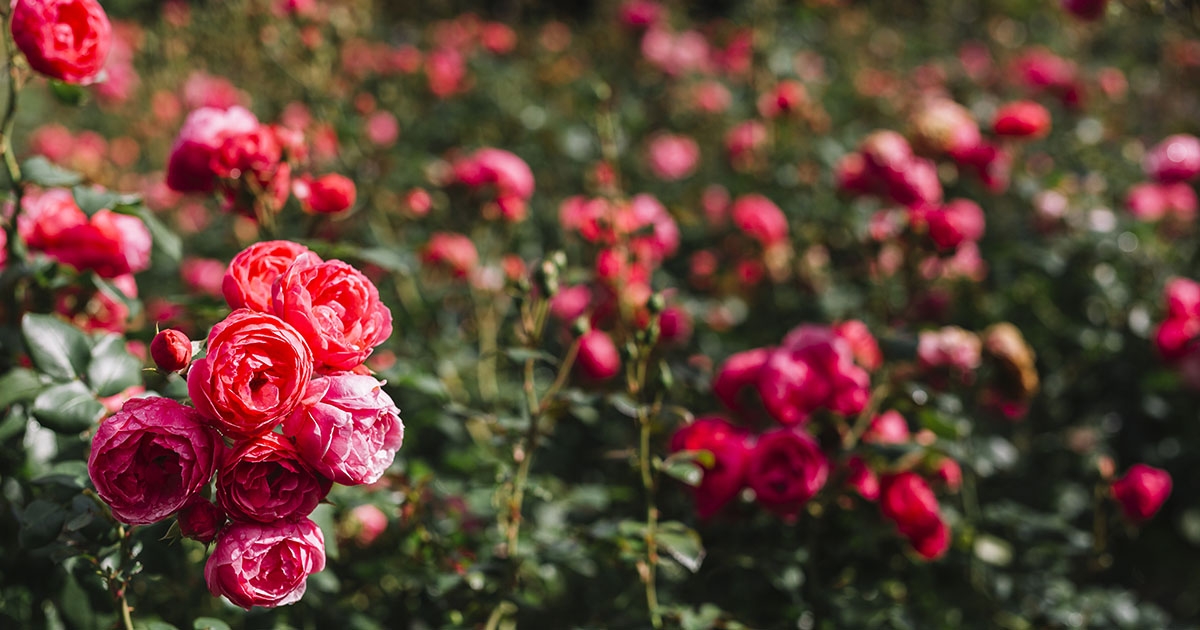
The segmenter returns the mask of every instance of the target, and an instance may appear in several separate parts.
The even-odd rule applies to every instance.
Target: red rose
[[[257,438],[241,443],[235,450],[227,454],[219,470],[216,485],[216,498],[218,503],[233,520],[269,523],[279,520],[289,520],[309,515],[329,491],[332,482],[313,471],[301,458],[299,453],[289,440],[276,433],[267,433]]]
[[[162,520],[178,510],[210,480],[217,464],[219,440],[196,411],[170,399],[156,397],[131,399],[115,414],[102,422],[95,434],[88,462],[89,475],[99,495],[110,506],[114,517],[128,524],[149,524]]]
[[[52,78],[69,83],[86,84],[93,82],[105,66],[112,44],[112,28],[107,16],[97,0],[16,0],[12,7],[11,30],[15,42],[33,69]]]
[[[188,391],[194,405],[222,434],[235,439],[252,438],[268,432],[299,406],[314,369],[312,353],[305,341],[291,326],[274,316],[239,308],[210,331],[207,341],[207,355],[193,364],[188,375]]]
[[[422,254],[424,264],[446,268],[457,278],[466,278],[475,268],[478,264],[478,252],[473,242],[465,235],[444,232],[432,234]]]
[[[341,484],[352,485],[376,482],[391,464],[403,441],[404,428],[399,416],[399,410],[383,389],[381,383],[371,376],[344,372],[316,378],[312,384],[313,399],[320,395],[319,401],[302,407],[284,422],[284,434],[294,439],[298,452],[317,472]]]
[[[925,219],[928,223],[930,237],[938,247],[945,250],[954,249],[963,243],[977,241],[982,237],[985,227],[985,216],[978,204],[966,199],[954,199],[947,204],[925,214]]]
[[[391,312],[380,300],[376,287],[365,275],[346,263],[336,260],[322,262],[318,256],[310,253],[301,255],[277,280],[273,288],[272,299],[273,312],[296,329],[312,349],[313,356],[317,364],[340,370],[349,370],[363,363],[373,350],[390,336],[392,329]]]
[[[271,295],[274,282],[291,264],[299,256],[310,251],[307,247],[290,241],[278,240],[258,242],[247,248],[234,257],[225,273],[222,284],[222,292],[228,305],[233,309],[246,308],[261,312],[271,312]]]
[[[884,516],[895,523],[900,533],[907,538],[918,553],[927,559],[935,559],[944,553],[949,543],[949,531],[941,516],[939,503],[928,485],[918,474],[911,472],[903,472],[898,474],[885,476],[882,481],[880,507]]]
[[[181,371],[189,365],[192,357],[192,347],[191,342],[183,332],[173,329],[167,329],[157,333],[150,345],[150,354],[157,367],[162,371],[168,373]]]
[[[815,325],[802,325],[790,332],[785,338],[781,347],[772,352],[760,370],[756,385],[766,410],[778,421],[788,425],[805,422],[814,410],[824,407],[843,415],[855,414],[863,409],[869,396],[869,376],[865,370],[856,364],[850,345],[829,328]]]
[[[721,365],[712,383],[713,395],[732,411],[743,411],[742,394],[745,388],[754,386],[757,382],[762,369],[775,348],[757,348],[732,355]]]
[[[205,544],[212,542],[227,520],[225,512],[208,500],[196,495],[180,510],[176,517],[180,532],[184,536]]]
[[[701,481],[694,489],[697,513],[702,518],[709,518],[735,497],[746,484],[746,476],[751,452],[747,440],[746,432],[720,417],[697,418],[691,423],[680,427],[672,437],[670,443],[670,451],[708,451],[712,456],[712,465],[699,464],[704,472]]]
[[[755,491],[756,500],[766,508],[787,518],[794,518],[801,509],[824,485],[828,476],[828,461],[813,438],[805,432],[788,428],[781,428],[761,434],[751,454],[747,472],[748,485]]]
[[[307,177],[298,179],[293,184],[293,192],[301,204],[302,209],[306,212],[324,214],[333,214],[342,212],[351,208],[356,200],[356,188],[354,182],[345,176],[338,174],[329,174],[313,179]]]
[[[270,525],[234,522],[221,532],[211,555],[206,563],[204,573],[209,590],[215,596],[226,596],[233,604],[248,610],[254,606],[273,607],[294,603],[302,597],[306,589],[306,579],[311,574],[323,570],[325,565],[324,538],[320,529],[307,518],[294,521],[280,521]]]
[[[1125,475],[1111,484],[1111,492],[1118,502],[1123,513],[1130,521],[1142,523],[1154,516],[1170,494],[1172,487],[1172,478],[1167,471],[1142,464],[1136,464],[1129,469]]]

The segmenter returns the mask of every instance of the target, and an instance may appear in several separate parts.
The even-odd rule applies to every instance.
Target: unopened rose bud
[[[591,330],[580,337],[580,344],[578,353],[577,364],[583,375],[590,379],[598,381],[606,380],[617,375],[621,366],[621,358],[616,346],[607,333],[597,330]]]
[[[553,262],[546,260],[539,265],[535,273],[535,280],[537,283],[539,291],[546,297],[552,297],[559,291],[559,273],[558,268]]]
[[[157,367],[164,373],[179,372],[187,368],[191,361],[192,353],[192,347],[191,342],[187,336],[179,330],[167,329],[159,332],[152,341],[150,347],[150,354]]]
[[[589,319],[585,316],[580,316],[574,320],[571,329],[572,333],[576,335],[581,336],[589,332],[591,328]]]
[[[651,314],[658,314],[662,313],[666,306],[665,300],[661,293],[654,293],[647,302],[647,308]]]
[[[226,515],[222,509],[213,503],[196,495],[179,512],[176,518],[182,535],[205,544],[212,542],[226,521]]]

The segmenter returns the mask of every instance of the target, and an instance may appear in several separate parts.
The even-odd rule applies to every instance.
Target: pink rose
[[[787,518],[793,518],[798,515],[801,509],[825,484],[829,470],[827,459],[814,439],[805,432],[788,428],[780,428],[760,435],[751,453],[747,473],[748,484],[755,492],[756,500],[767,509]]]
[[[734,411],[743,411],[742,396],[745,389],[756,384],[763,367],[775,348],[758,348],[730,355],[722,364],[713,380],[712,387],[714,396],[728,408]]]
[[[757,194],[748,194],[737,198],[733,204],[731,214],[734,225],[766,247],[788,240],[789,226],[786,217],[776,204],[764,196]]]
[[[255,243],[234,257],[225,273],[222,283],[222,292],[228,305],[233,309],[246,308],[261,312],[271,312],[271,293],[274,282],[291,264],[299,256],[310,251],[307,247],[290,241],[276,240]]]
[[[923,331],[919,333],[917,354],[919,363],[925,368],[950,367],[965,373],[972,372],[979,367],[981,360],[982,343],[977,335],[958,327],[947,326],[935,331]]]
[[[1190,180],[1200,173],[1200,139],[1188,134],[1176,134],[1166,138],[1150,149],[1143,160],[1143,168],[1147,175],[1161,183],[1172,183]]]
[[[849,320],[833,326],[834,334],[847,342],[850,347],[856,362],[866,370],[873,371],[882,366],[883,356],[877,341],[871,333],[865,323],[857,320]]]
[[[70,227],[59,234],[57,239],[45,248],[47,255],[80,270],[92,270],[102,277],[113,278],[121,275],[143,271],[150,266],[151,236],[148,229],[138,218],[103,209],[96,212],[87,223]]]
[[[464,235],[444,232],[434,234],[430,237],[422,254],[422,261],[428,265],[443,267],[447,269],[457,278],[467,278],[478,264],[478,252],[470,238]]]
[[[204,418],[194,410],[170,399],[155,397],[131,399],[116,413],[101,423],[93,439],[88,464],[89,475],[99,495],[109,506],[117,519],[130,524],[148,524],[160,521],[178,510],[210,480],[217,464],[219,439],[206,425]]]
[[[579,340],[579,346],[576,364],[581,373],[590,380],[603,381],[611,378],[617,375],[621,367],[620,355],[614,343],[608,334],[599,330],[591,330],[581,336]]]
[[[216,176],[212,168],[213,157],[223,144],[227,137],[251,132],[258,128],[259,122],[251,112],[239,106],[233,106],[227,110],[210,107],[204,107],[191,112],[185,121],[172,148],[167,167],[166,182],[169,188],[176,191],[204,193],[213,191],[216,185]]]
[[[301,254],[276,281],[272,295],[272,311],[295,328],[308,344],[317,363],[334,369],[349,370],[363,363],[373,350],[390,336],[392,329],[391,312],[380,300],[376,287],[366,276],[348,264],[337,260],[323,261],[314,253]]]
[[[687,136],[665,133],[657,135],[651,140],[647,150],[647,155],[650,168],[656,177],[665,181],[673,181],[682,179],[694,173],[700,156],[700,149],[695,140]]]
[[[895,523],[900,533],[908,539],[918,554],[930,560],[940,557],[949,546],[949,530],[941,516],[939,503],[925,480],[914,472],[903,472],[898,474],[885,476],[882,481],[880,507],[884,516]]]
[[[877,474],[862,457],[854,455],[847,462],[847,473],[846,484],[868,501],[877,501],[880,495],[880,482]]]
[[[910,433],[907,421],[898,411],[888,410],[882,414],[875,416],[867,430],[862,436],[862,441],[866,443],[881,444],[900,444],[907,443],[910,439]]]
[[[218,473],[216,485],[216,498],[218,503],[233,520],[269,523],[278,520],[289,520],[309,515],[329,491],[332,482],[319,476],[306,464],[290,441],[276,433],[267,433],[257,438],[240,443],[235,450],[227,453]]]
[[[351,208],[356,200],[356,188],[354,182],[345,176],[336,173],[322,176],[318,178],[298,178],[293,183],[293,192],[305,212],[324,214],[334,214],[343,212]]]
[[[924,217],[928,224],[930,237],[939,248],[946,250],[954,249],[963,243],[977,241],[982,237],[985,227],[985,216],[979,205],[967,199],[954,199],[945,205],[925,213]]]
[[[309,575],[323,570],[325,565],[324,537],[321,530],[307,518],[293,521],[281,521],[269,525],[233,522],[222,531],[205,566],[205,580],[213,596],[225,596],[234,604],[248,610],[254,606],[273,607],[294,603],[302,597],[306,589],[306,580]]]
[[[112,46],[112,28],[106,13],[96,0],[15,0],[12,5],[11,30],[14,41],[34,70],[55,79],[69,83],[86,84],[93,82],[104,67]]]
[[[671,438],[670,447],[671,452],[688,451],[708,451],[712,457],[711,465],[696,463],[702,470],[701,482],[693,489],[697,513],[702,518],[709,518],[719,511],[724,505],[735,498],[746,485],[746,474],[751,452],[746,432],[720,417],[704,417],[680,427]]]
[[[315,378],[311,386],[315,396],[320,395],[318,402],[298,408],[284,423],[284,434],[293,438],[300,455],[319,473],[338,483],[349,485],[375,483],[391,464],[403,441],[404,427],[399,415],[399,410],[382,388],[382,384],[371,376],[343,372]]]
[[[866,404],[869,393],[870,378],[866,371],[856,364],[850,346],[827,327],[811,325],[801,325],[788,334],[780,348],[771,353],[761,370],[756,384],[764,405],[769,413],[778,421],[788,425],[805,422],[813,411],[819,408],[826,408],[843,415],[857,414]]]
[[[1156,514],[1170,494],[1172,487],[1172,478],[1167,471],[1139,463],[1131,467],[1124,476],[1111,483],[1111,493],[1120,506],[1123,514],[1131,521],[1138,523],[1148,520]]]
[[[1039,138],[1044,136],[1049,132],[1051,124],[1051,117],[1049,112],[1044,106],[1032,101],[1017,101],[1004,105],[996,112],[993,128],[995,135],[1025,138]]]
[[[312,351],[297,331],[278,317],[239,308],[214,327],[207,337],[207,356],[194,362],[188,374],[188,391],[194,405],[223,435],[236,439],[252,438],[268,432],[299,406],[314,368]]]
[[[354,540],[359,547],[368,547],[386,530],[388,523],[388,517],[384,512],[374,505],[370,504],[362,504],[352,509],[347,520],[348,529],[352,532]]]

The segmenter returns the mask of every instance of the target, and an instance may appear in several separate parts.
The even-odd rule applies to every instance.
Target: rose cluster
[[[165,371],[187,370],[187,386],[194,408],[163,398],[132,400],[100,426],[93,444],[88,470],[99,494],[120,520],[132,524],[154,523],[176,513],[181,533],[206,543],[216,540],[204,572],[210,590],[245,608],[292,603],[303,595],[307,576],[325,566],[322,533],[308,517],[335,482],[347,485],[374,483],[391,464],[404,436],[398,408],[362,363],[391,333],[391,316],[373,284],[360,272],[340,260],[324,260],[301,245],[286,241],[258,242],[233,258],[221,288],[233,312],[209,331],[204,356],[190,363],[190,342],[178,331],[162,331],[151,345],[152,356]],[[215,504],[201,494],[215,473]]]
[[[879,501],[882,512],[921,556],[931,559],[941,556],[949,545],[949,530],[929,483],[912,469],[880,472],[857,453],[840,453],[842,440],[832,449],[819,440],[820,426],[809,421],[818,410],[829,410],[844,417],[862,412],[867,404],[870,371],[880,367],[882,358],[877,342],[862,322],[850,321],[831,327],[803,325],[792,331],[778,348],[757,348],[731,356],[718,371],[713,384],[714,395],[742,422],[738,425],[720,416],[703,417],[680,428],[671,438],[671,451],[707,452],[696,457],[704,472],[694,494],[698,515],[708,519],[748,487],[761,506],[787,519],[794,519],[835,473],[844,477],[845,485],[869,501]],[[907,421],[895,410],[875,416],[860,438],[863,444],[907,444],[911,439]],[[955,460],[940,457],[931,472],[951,490],[957,489],[961,474]],[[757,434],[741,425],[752,422],[760,409],[780,425]]]
[[[219,193],[225,210],[256,218],[277,214],[292,193],[306,213],[335,214],[349,210],[356,202],[356,188],[353,181],[343,175],[329,174],[318,177],[303,175],[293,178],[293,170],[303,166],[309,161],[310,149],[306,142],[304,126],[295,121],[284,124],[263,125],[249,110],[237,105],[225,107],[204,106],[192,111],[184,122],[172,149],[167,166],[166,183],[171,190],[184,193]]]

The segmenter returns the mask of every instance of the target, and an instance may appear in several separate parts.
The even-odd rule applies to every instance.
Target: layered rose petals
[[[330,490],[331,482],[318,474],[305,462],[289,440],[276,433],[268,433],[254,439],[246,441],[227,455],[219,470],[216,487],[216,497],[220,506],[235,520],[269,523],[282,519],[309,515]]]
[[[204,569],[205,580],[213,596],[226,596],[233,604],[248,610],[254,606],[271,607],[293,603],[299,600],[305,592],[307,576],[325,569],[324,538],[320,529],[310,520],[303,519],[282,521],[267,525],[255,523],[233,523],[222,531]]]

